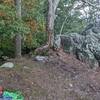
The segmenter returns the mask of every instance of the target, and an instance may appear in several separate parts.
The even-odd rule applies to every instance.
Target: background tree
[[[14,49],[15,45],[14,38],[15,37],[15,33],[23,33],[20,35],[22,35],[29,32],[29,29],[26,23],[22,21],[19,21],[17,17],[16,16],[16,12],[15,5],[13,0],[6,1],[6,0],[5,1],[3,0],[4,1],[0,2],[0,58],[1,56],[5,56],[14,57],[15,56],[14,52],[15,54],[15,47]]]
[[[21,56],[21,48],[22,50],[21,44],[22,46],[21,39],[21,34],[20,33],[16,33],[15,39],[16,47],[16,54],[15,52],[16,57],[20,58]],[[16,12],[17,20],[21,21],[21,0],[15,0]]]

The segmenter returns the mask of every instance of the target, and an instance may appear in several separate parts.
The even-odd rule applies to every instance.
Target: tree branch
[[[65,24],[67,19],[67,17],[66,15],[64,22],[63,22],[61,27],[60,34],[61,35]]]
[[[86,0],[80,0],[83,2],[88,4],[96,9],[100,10],[100,6],[99,8],[98,6],[93,4],[90,2]]]
[[[54,6],[54,12],[55,12],[57,8],[60,1],[61,0],[54,0],[53,4]]]

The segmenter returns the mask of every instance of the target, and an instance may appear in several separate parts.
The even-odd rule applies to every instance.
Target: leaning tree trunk
[[[21,58],[21,34],[20,33],[16,33],[15,39],[15,43],[16,49],[15,54],[16,58]],[[21,21],[21,0],[15,0],[16,11],[16,15],[19,21],[20,19]]]

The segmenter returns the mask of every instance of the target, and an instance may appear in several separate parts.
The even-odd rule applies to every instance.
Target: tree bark
[[[21,44],[22,44],[21,41],[21,34],[20,33],[16,33],[15,40],[15,44],[16,48],[15,55],[16,58],[21,58],[21,47],[22,49]],[[19,20],[21,20],[21,0],[15,0],[16,11],[16,15]]]
[[[60,1],[61,0],[48,0],[48,10],[47,23],[47,27],[48,39],[48,43],[49,47],[53,47],[54,41],[54,24],[56,17],[55,12],[56,14],[56,10]]]
[[[21,58],[21,35],[20,34],[16,34],[15,38],[16,48],[16,53],[15,54],[16,58]]]
[[[48,0],[48,9],[47,22],[47,27],[48,39],[48,43],[49,47],[52,47],[53,46],[54,34],[54,24],[55,14],[54,9],[53,0]]]

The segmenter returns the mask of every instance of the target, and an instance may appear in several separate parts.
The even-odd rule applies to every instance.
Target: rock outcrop
[[[88,63],[89,63],[91,68],[96,67],[98,67],[100,64],[100,29],[99,29],[93,25],[91,24],[87,26],[83,32],[79,33],[72,33],[67,35],[63,35],[59,36],[61,38],[59,39],[61,42],[60,46],[62,46],[62,47],[65,51],[66,52],[70,53],[74,55],[75,55],[75,57],[83,62]]]

